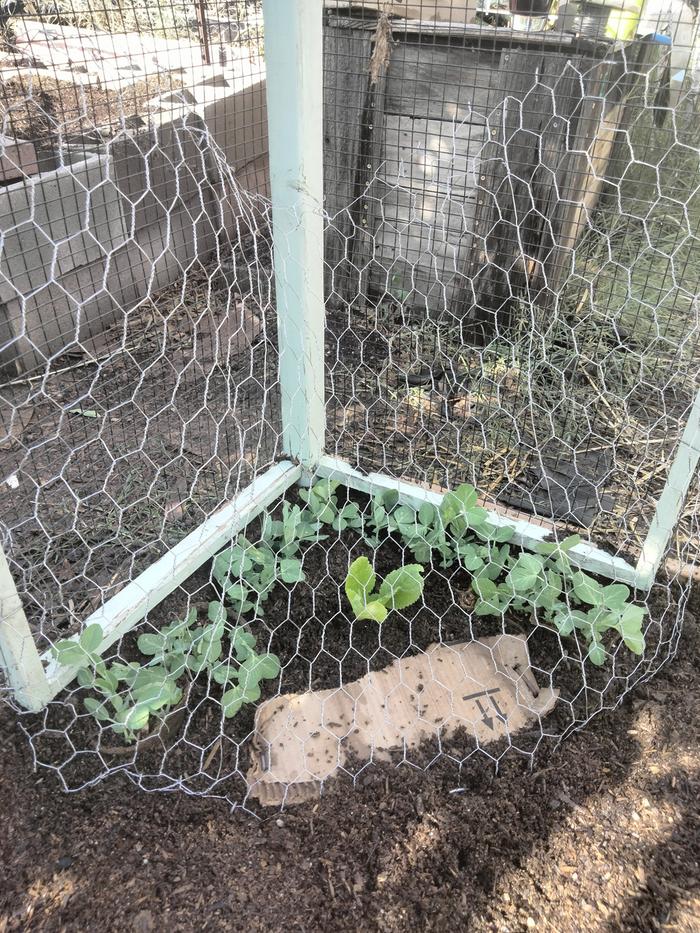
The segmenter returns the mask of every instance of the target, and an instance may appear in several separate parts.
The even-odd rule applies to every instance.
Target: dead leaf
[[[179,521],[184,516],[185,512],[186,501],[179,501],[175,500],[166,504],[165,509],[165,522],[172,522]]]

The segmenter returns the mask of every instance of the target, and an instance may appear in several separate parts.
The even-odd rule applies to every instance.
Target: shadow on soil
[[[77,794],[63,794],[49,771],[33,774],[26,740],[6,709],[0,711],[0,808],[6,828],[0,840],[0,931],[106,928],[110,930],[436,930],[519,931],[533,928],[558,931],[697,930],[700,828],[697,811],[700,719],[697,707],[699,643],[697,602],[687,619],[677,658],[657,678],[634,692],[618,710],[602,715],[529,770],[527,760],[506,759],[497,775],[483,757],[470,760],[461,772],[444,756],[425,773],[407,763],[397,767],[380,766],[359,774],[355,791],[349,781],[335,781],[321,800],[280,813],[263,822],[242,813],[231,813],[222,801],[171,794],[145,794],[122,776]]]

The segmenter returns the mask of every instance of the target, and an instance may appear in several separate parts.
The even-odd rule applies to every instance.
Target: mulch
[[[530,769],[530,758],[505,757],[497,771],[485,756],[471,757],[460,773],[447,755],[428,768],[432,750],[399,765],[381,765],[359,772],[352,787],[349,777],[330,783],[321,799],[259,819],[216,798],[144,792],[123,773],[79,793],[65,794],[52,771],[34,771],[27,739],[8,708],[0,708],[0,810],[5,828],[0,837],[0,930],[197,930],[411,931],[415,930],[526,931],[700,931],[700,822],[697,803],[700,786],[700,599],[688,608],[677,656],[656,678],[639,687],[615,710],[606,711],[555,749],[547,748]]]

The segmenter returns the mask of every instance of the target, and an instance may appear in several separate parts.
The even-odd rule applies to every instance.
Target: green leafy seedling
[[[357,620],[372,619],[381,624],[386,618],[390,610],[406,608],[416,602],[422,595],[424,584],[422,575],[423,567],[418,564],[410,564],[392,571],[382,582],[378,592],[375,592],[377,577],[367,557],[359,557],[350,565],[345,582],[345,592]]]

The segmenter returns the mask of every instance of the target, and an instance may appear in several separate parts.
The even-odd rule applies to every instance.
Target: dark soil
[[[329,783],[324,799],[286,811],[262,822],[215,799],[172,794],[145,794],[122,775],[78,794],[63,794],[52,772],[34,772],[25,737],[7,708],[0,712],[0,806],[5,826],[0,838],[0,930],[227,930],[528,931],[700,931],[700,820],[697,812],[700,783],[700,634],[697,598],[689,610],[677,657],[659,676],[565,741],[558,751],[548,749],[529,770],[527,758],[505,758],[497,774],[487,758],[471,758],[460,774],[445,755],[426,772],[416,765],[378,766],[358,775],[355,790],[347,779]],[[422,764],[429,762],[432,750],[425,749]]]

